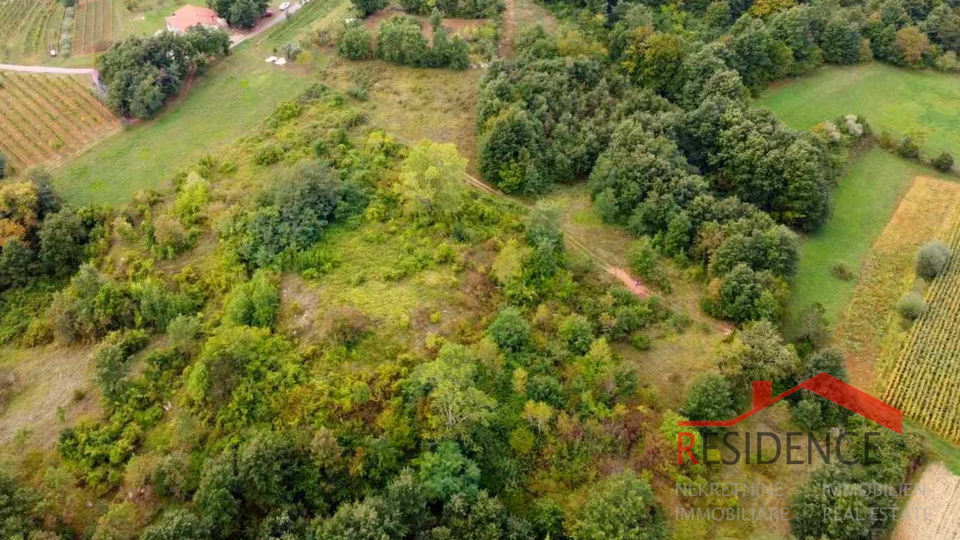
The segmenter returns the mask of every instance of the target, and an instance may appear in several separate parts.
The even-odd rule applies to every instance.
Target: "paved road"
[[[76,75],[88,75],[93,76],[96,72],[93,68],[67,68],[43,66],[29,66],[6,64],[0,64],[0,70],[34,73],[63,74]]]
[[[231,36],[231,48],[262,33],[287,20],[289,16],[300,10],[305,5],[301,2],[294,2],[286,11],[278,11],[272,18],[261,19],[255,27],[248,33],[234,32]]]

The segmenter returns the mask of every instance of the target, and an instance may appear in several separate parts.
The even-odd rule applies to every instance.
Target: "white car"
[[[282,11],[287,10],[291,5],[291,3],[289,2],[284,2],[279,5],[279,9]]]

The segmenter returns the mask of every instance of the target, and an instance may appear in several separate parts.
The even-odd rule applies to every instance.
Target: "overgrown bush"
[[[948,152],[943,152],[932,160],[931,164],[939,171],[944,172],[948,172],[952,170],[954,163],[954,159],[952,155]]]
[[[926,243],[918,251],[916,261],[916,271],[917,275],[927,280],[932,280],[941,274],[947,266],[952,255],[950,248],[944,243],[938,240],[934,240]]]
[[[372,58],[373,54],[372,35],[361,22],[357,22],[345,24],[343,29],[337,41],[337,48],[340,55],[351,60],[358,60]]]
[[[268,328],[273,328],[279,313],[280,301],[280,293],[275,276],[264,270],[258,270],[250,281],[237,285],[231,292],[226,300],[226,318],[235,324]]]
[[[908,292],[901,297],[897,304],[897,310],[905,319],[912,320],[916,320],[926,312],[927,306],[926,302],[920,294],[915,292]]]

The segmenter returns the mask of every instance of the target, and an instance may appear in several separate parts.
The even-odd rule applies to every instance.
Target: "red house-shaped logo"
[[[753,381],[753,406],[751,410],[731,420],[701,421],[682,421],[677,424],[682,427],[730,427],[801,389],[806,389],[895,432],[902,434],[902,411],[826,373],[820,373],[775,397],[772,396],[772,381]]]

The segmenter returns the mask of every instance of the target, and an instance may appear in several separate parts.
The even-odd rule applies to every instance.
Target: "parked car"
[[[284,2],[279,5],[279,9],[282,11],[287,10],[291,5],[291,3],[289,2]]]

